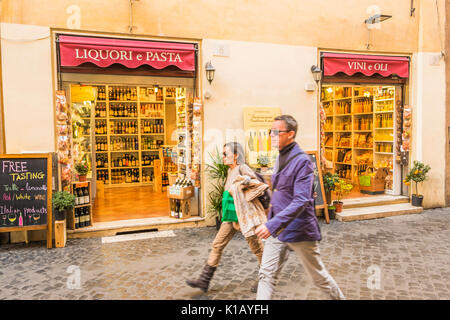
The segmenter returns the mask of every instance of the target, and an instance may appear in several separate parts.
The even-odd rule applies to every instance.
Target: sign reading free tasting
[[[51,154],[23,154],[18,155],[0,155],[0,232],[47,229],[47,247],[51,249],[52,243],[52,219],[51,200],[52,192],[51,175],[52,171],[51,160]]]
[[[136,68],[142,65],[148,65],[158,70],[171,66],[177,67],[181,70],[188,71],[195,71],[195,48],[194,44],[184,43],[118,39],[94,37],[88,37],[60,35],[58,39],[60,51],[60,64],[64,67],[75,67],[87,62],[92,63],[100,67],[108,67],[114,64],[121,64],[128,68]]]

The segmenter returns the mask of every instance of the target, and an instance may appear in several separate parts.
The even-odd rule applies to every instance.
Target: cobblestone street
[[[9,244],[0,246],[0,299],[189,299],[198,300],[221,299],[254,299],[256,295],[250,292],[250,288],[257,275],[257,262],[242,235],[236,235],[225,250],[223,257],[211,283],[210,291],[205,294],[184,284],[186,279],[198,276],[206,260],[210,245],[217,231],[214,227],[174,230],[175,237],[165,237],[103,244],[101,238],[81,239],[69,239],[65,248],[47,250],[44,242],[34,242],[30,244]],[[320,247],[324,263],[348,299],[450,299],[450,208],[426,210],[425,213],[372,220],[342,223],[334,220],[328,225],[320,219],[323,238]],[[281,274],[274,299],[285,299],[316,300],[325,298],[319,289],[315,288],[292,252]],[[68,278],[76,274],[70,266],[80,267],[81,289],[68,289]],[[368,279],[374,270],[380,270],[380,288],[368,288]]]

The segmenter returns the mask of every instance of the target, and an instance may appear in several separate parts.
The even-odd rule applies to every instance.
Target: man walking
[[[313,189],[314,172],[312,163],[308,155],[302,151],[295,141],[297,130],[297,122],[291,115],[282,115],[275,118],[270,133],[273,143],[278,144],[279,154],[272,178],[272,186],[273,190],[271,203],[268,216],[268,222],[258,227],[255,232],[257,236],[266,240],[259,275],[259,281],[256,298],[263,300],[271,299],[278,276],[288,256],[290,247],[297,254],[308,274],[312,277],[314,284],[323,290],[333,299],[346,299],[334,280],[329,274],[321,260],[319,246],[321,235],[314,208]]]

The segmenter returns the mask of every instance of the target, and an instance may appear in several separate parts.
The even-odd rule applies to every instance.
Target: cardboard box
[[[181,200],[188,199],[194,196],[194,188],[193,186],[181,188],[177,188],[170,185],[167,189],[167,194],[168,198],[173,199],[177,199]]]
[[[175,217],[170,214],[169,216],[172,218],[181,219],[186,219],[191,217],[192,216],[191,213],[190,201],[188,200],[178,200],[178,201],[182,202],[180,204],[180,208],[181,210],[178,217]],[[172,205],[172,202],[177,200],[172,198],[173,199],[169,199],[170,204],[169,206],[171,209]]]
[[[178,175],[177,174],[169,173],[168,176],[169,181],[169,185],[171,185],[175,184],[176,180],[178,177]]]

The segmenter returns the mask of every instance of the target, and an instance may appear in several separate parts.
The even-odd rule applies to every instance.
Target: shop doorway
[[[325,115],[322,127],[322,150],[326,160],[325,171],[337,174],[340,178],[353,185],[352,191],[343,197],[350,198],[368,197],[381,194],[402,195],[402,168],[397,162],[395,156],[396,152],[399,148],[397,134],[402,125],[397,122],[398,111],[403,108],[403,93],[404,87],[400,85],[365,85],[330,83],[323,83],[321,89],[321,106]],[[382,179],[374,180],[375,176]]]
[[[166,188],[179,178],[188,180],[186,163],[189,159],[185,155],[186,137],[190,119],[189,104],[193,96],[193,88],[172,85],[140,84],[132,84],[127,81],[121,83],[87,82],[64,82],[63,87],[67,93],[72,135],[70,150],[74,165],[79,162],[87,164],[88,168],[87,178],[91,181],[92,207],[91,205],[93,223],[159,217],[169,217],[171,213]],[[79,177],[73,176],[74,181]]]

